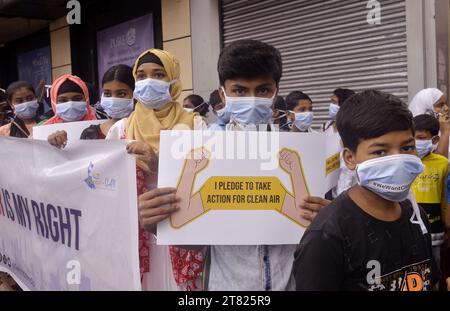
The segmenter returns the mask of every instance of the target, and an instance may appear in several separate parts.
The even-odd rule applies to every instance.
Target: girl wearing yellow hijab
[[[137,177],[140,227],[139,236],[139,252],[142,286],[144,290],[201,290],[201,278],[203,267],[203,253],[190,250],[181,250],[177,247],[156,245],[156,239],[154,234],[157,223],[165,219],[178,209],[177,204],[179,200],[175,195],[176,188],[156,188],[158,155],[159,151],[159,138],[161,130],[180,129],[204,129],[204,123],[201,117],[197,113],[187,112],[176,100],[181,93],[180,68],[178,60],[165,50],[151,49],[141,54],[136,61],[133,70],[133,74],[136,80],[134,93],[134,97],[137,101],[134,111],[128,119],[123,119],[114,124],[107,135],[107,139],[128,139],[137,141],[127,145],[127,152],[136,155],[138,164]]]
[[[133,70],[133,74],[136,81],[134,93],[134,97],[137,101],[135,110],[128,119],[124,119],[116,124],[108,134],[107,139],[121,139],[125,138],[145,142],[150,146],[157,155],[159,151],[159,135],[161,130],[168,130],[176,128],[185,129],[201,129],[205,126],[202,119],[198,114],[185,111],[181,104],[176,101],[180,95],[182,88],[180,78],[180,66],[178,61],[173,55],[166,51],[157,49],[150,49],[141,54],[136,61]]]

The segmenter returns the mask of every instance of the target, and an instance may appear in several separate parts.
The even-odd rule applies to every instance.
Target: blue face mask
[[[290,112],[295,114],[295,120],[293,121],[293,125],[299,130],[303,132],[305,132],[309,130],[312,124],[313,119],[314,115],[313,112],[310,111],[298,113],[291,111]]]
[[[251,125],[267,124],[272,116],[272,110],[271,108],[274,100],[275,94],[272,98],[252,97],[228,97],[223,89],[225,96],[225,108],[230,117],[230,121],[233,121],[241,125],[246,125],[253,124]]]
[[[176,81],[172,81],[171,83],[160,80],[147,78],[149,79],[140,80],[135,82],[134,98],[143,104],[148,108],[158,110],[162,108],[168,103],[172,101],[172,98],[170,92],[170,86]]]
[[[331,119],[332,120],[336,120],[336,117],[339,111],[340,107],[337,105],[333,103],[331,103],[329,107],[329,115]]]
[[[71,122],[80,121],[87,113],[87,103],[84,101],[68,101],[70,102],[60,103],[56,105],[56,115],[60,117],[62,119],[67,122]]]
[[[434,145],[433,146],[432,140],[416,140],[416,149],[420,158],[422,159],[423,158],[427,155],[433,151]]]
[[[217,111],[216,111],[218,119],[218,123],[224,125],[230,122],[230,116],[227,112],[226,106],[221,109]]]
[[[15,112],[16,115],[21,119],[31,119],[35,117],[36,115],[37,110],[39,107],[37,100],[33,100],[33,101],[26,102],[14,106]]]
[[[106,97],[102,96],[101,101],[101,105],[105,112],[110,118],[119,119],[125,118],[129,116],[133,110],[134,106],[133,99],[121,98],[110,97]]]
[[[358,180],[358,184],[366,188],[381,197],[389,201],[396,202],[404,201],[408,196],[411,184],[419,174],[423,172],[424,167],[419,157],[407,154],[396,154],[398,155],[386,156],[368,160],[356,166],[356,173]]]

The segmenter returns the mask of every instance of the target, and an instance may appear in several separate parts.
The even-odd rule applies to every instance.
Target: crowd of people
[[[220,54],[217,69],[221,87],[212,92],[207,101],[195,93],[178,102],[182,90],[179,61],[168,51],[153,49],[145,51],[137,58],[133,68],[123,64],[111,67],[103,76],[100,103],[93,102],[87,85],[82,78],[67,74],[57,78],[51,85],[49,103],[38,97],[31,83],[23,81],[12,82],[0,98],[0,135],[32,139],[32,128],[41,125],[93,120],[106,116],[107,120],[99,125],[91,125],[84,130],[79,139],[125,139],[134,141],[126,146],[127,152],[136,156],[139,218],[139,253],[142,288],[148,290],[432,290],[447,288],[445,282],[449,275],[450,251],[447,231],[450,224],[450,214],[447,207],[450,201],[450,177],[448,167],[450,125],[447,99],[439,89],[431,88],[422,90],[407,104],[395,96],[378,90],[355,91],[339,87],[330,94],[329,119],[320,129],[313,129],[314,103],[306,90],[293,91],[284,98],[279,93],[282,70],[282,56],[275,47],[256,40],[238,40],[225,47]],[[175,129],[180,124],[194,130],[233,131],[238,130],[260,130],[306,133],[322,132],[340,136],[342,148],[337,186],[322,197],[306,197],[297,212],[312,222],[297,245],[175,246],[156,245],[156,224],[178,211],[179,199],[174,188],[157,188],[157,172],[160,131]],[[48,136],[49,145],[63,149],[67,143],[67,134],[63,129]],[[0,289],[18,288],[7,275],[0,273]],[[372,265],[380,270],[370,278]]]

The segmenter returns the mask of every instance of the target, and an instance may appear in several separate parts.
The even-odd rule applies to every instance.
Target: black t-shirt
[[[365,212],[354,203],[345,191],[329,205],[322,210],[306,231],[295,254],[294,271],[297,290],[430,290],[439,278],[439,272],[432,257],[430,229],[426,216],[421,209],[423,220],[428,229],[428,233],[424,235],[419,225],[411,223],[410,219],[413,214],[413,209],[409,201],[400,202],[402,213],[400,218],[393,222],[387,222],[376,219]]]

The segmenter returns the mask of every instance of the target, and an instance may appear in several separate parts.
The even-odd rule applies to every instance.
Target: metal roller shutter
[[[281,51],[283,58],[283,76],[280,87],[280,94],[284,96],[295,90],[302,90],[313,98],[315,116],[314,127],[319,128],[328,118],[328,108],[332,91],[338,87],[349,88],[359,91],[369,88],[374,88],[395,94],[407,102],[408,97],[406,20],[405,0],[381,0],[381,25],[370,25],[367,21],[367,15],[369,11],[366,7],[368,1],[362,0],[299,0],[295,1],[281,0],[222,0],[222,33],[225,46],[235,40],[248,38],[260,40],[273,45]]]

